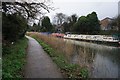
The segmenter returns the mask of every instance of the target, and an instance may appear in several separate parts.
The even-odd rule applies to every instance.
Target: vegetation
[[[40,29],[41,27],[38,23],[38,25],[34,23],[33,26],[29,26],[29,27],[28,31],[39,32],[42,30]]]
[[[69,16],[66,21],[67,22],[65,22],[62,24],[63,28],[63,32],[72,32],[74,27],[73,25],[77,22],[77,18],[78,18],[76,14],[72,14],[74,15]]]
[[[38,1],[28,0],[30,1],[23,0],[19,0],[21,1],[9,2],[2,2],[2,8],[3,12],[10,14],[12,14],[16,13],[21,15],[25,18],[31,22],[31,20],[35,20],[39,19],[38,16],[38,15],[42,15],[46,13],[44,12],[49,12],[49,10],[53,10],[53,7],[50,6],[51,2],[48,0],[42,1]]]
[[[50,18],[48,16],[44,16],[42,20],[41,18],[41,22],[40,20],[38,24],[34,23],[32,27],[31,25],[28,30],[28,31],[39,32],[54,32],[54,28],[51,22],[50,23]]]
[[[110,25],[113,26],[117,26],[118,28],[118,32],[120,32],[120,15],[118,16],[112,21]]]
[[[104,35],[110,35],[119,34],[119,31],[113,30],[104,30],[106,31],[102,30],[97,34]]]
[[[120,14],[117,18],[117,23],[119,33],[120,31]]]
[[[38,31],[47,32],[60,32],[62,33],[69,32],[81,34],[98,34],[100,31],[100,26],[98,18],[96,12],[91,12],[93,13],[86,15],[88,16],[82,16],[78,18],[79,17],[75,14],[70,15],[72,16],[68,16],[62,13],[58,13],[55,15],[53,23],[55,26],[52,25],[49,18],[50,17],[44,16],[42,20],[41,18],[41,21],[38,25],[33,25],[33,27],[31,27],[31,31],[35,31],[40,32]],[[40,24],[41,23],[41,26]]]
[[[23,39],[19,40],[16,42],[5,46],[4,44],[3,47],[3,53],[2,51],[3,55],[2,59],[3,57],[2,62],[2,77],[5,78],[22,78],[23,77],[22,72],[23,66],[25,63],[25,58],[26,54],[24,53],[26,53],[27,43],[27,39],[25,38],[21,38]]]
[[[23,37],[24,37],[25,34],[28,29],[28,23],[30,26],[31,22],[34,22],[35,20],[39,20],[40,16],[37,15],[42,15],[45,13],[42,13],[47,11],[48,13],[50,9],[51,10],[54,8],[50,7],[51,6],[47,3],[51,1],[46,0],[42,2],[43,1],[39,2],[37,1],[35,2],[31,0],[30,3],[25,1],[25,0],[20,1],[22,2],[2,2],[2,10],[1,10],[3,15],[2,17],[3,37],[2,35],[3,39],[4,44],[6,42],[11,42],[15,41],[20,38]],[[36,25],[33,26],[36,27]]]
[[[62,31],[59,32],[67,32],[68,32],[72,31],[73,25],[77,20],[77,15],[75,14],[70,15],[72,16],[68,16],[62,13],[57,13],[54,18],[54,19],[53,23],[57,26],[61,28]],[[60,31],[58,29],[54,32],[58,32]]]
[[[108,26],[112,28],[108,30],[101,30],[99,34],[110,35],[115,35],[113,34],[118,35],[120,35],[120,15],[116,17],[112,19],[113,20],[109,22]]]
[[[21,0],[21,2],[16,2],[18,1],[12,2],[2,2],[2,27],[3,31],[2,38],[2,47],[3,53],[2,51],[3,57],[3,62],[2,60],[3,66],[3,78],[21,78],[22,76],[22,68],[25,62],[25,49],[27,46],[27,39],[24,38],[25,34],[28,29],[28,23],[30,26],[30,23],[34,21],[39,19],[39,16],[37,15],[41,15],[45,14],[42,12],[49,12],[50,9],[52,9],[48,3],[49,2],[51,1],[47,0],[46,0],[42,2],[35,2],[32,0],[29,1],[31,2],[26,2],[25,0]]]
[[[76,14],[74,14],[70,16],[64,15],[66,14],[60,13],[56,14],[54,23],[55,23],[62,28],[62,32],[70,32],[74,33],[89,34],[98,34],[100,30],[100,26],[98,18],[96,12],[91,12],[93,13],[86,15],[88,16],[83,16],[79,17],[79,20]]]
[[[78,32],[84,34],[98,34],[100,30],[99,19],[98,21],[97,14],[95,12],[91,12],[93,13],[86,15],[88,16],[81,16],[78,20],[74,25],[73,30],[73,32]]]
[[[15,41],[20,38],[24,36],[26,32],[27,28],[27,23],[26,19],[25,19],[21,16],[17,14],[10,14],[12,15],[8,14],[3,13],[2,18],[2,27],[3,31],[2,29],[3,33],[3,37],[2,35],[3,39],[4,40],[11,41],[9,42]]]
[[[46,36],[46,37],[37,33],[28,33],[26,34],[34,38],[41,44],[43,48],[49,55],[52,59],[58,66],[61,70],[62,74],[63,72],[64,77],[71,78],[87,78],[88,76],[88,71],[85,66],[83,67],[82,65],[80,68],[80,66],[76,64],[72,64],[68,62],[68,58],[66,57],[69,57],[71,54],[70,53],[72,49],[72,45],[71,47],[70,44],[65,44],[64,42],[57,39],[58,40],[55,40],[56,38],[51,37],[53,38]],[[64,43],[65,45],[62,44]],[[61,45],[62,45],[64,46],[60,46]],[[53,40],[54,38],[54,42]],[[64,50],[63,48],[64,47]]]
[[[42,20],[42,26],[41,24],[42,28],[41,26],[41,31],[46,32],[52,32],[53,28],[53,27],[48,16],[45,16]]]
[[[54,24],[58,25],[62,25],[66,20],[66,16],[67,17],[65,14],[61,13],[57,13],[54,18]]]

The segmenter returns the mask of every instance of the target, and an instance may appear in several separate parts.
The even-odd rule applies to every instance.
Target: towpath
[[[25,78],[62,78],[62,76],[56,65],[56,64],[53,63],[51,59],[47,54],[48,53],[45,53],[41,46],[36,40],[30,37],[26,36],[29,40],[28,45],[27,58],[27,62],[25,66]]]

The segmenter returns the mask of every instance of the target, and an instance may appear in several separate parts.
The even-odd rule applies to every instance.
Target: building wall
[[[100,23],[102,24],[100,25],[105,27],[108,26],[109,21],[106,19],[104,21],[103,19]]]
[[[100,21],[101,26],[101,30],[107,30],[108,28],[108,27],[110,20],[107,18],[104,19]]]

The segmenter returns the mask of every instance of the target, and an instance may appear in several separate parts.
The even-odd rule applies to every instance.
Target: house
[[[116,27],[114,26],[109,25],[111,24],[111,22],[115,19],[112,19],[108,17],[104,18],[104,19],[100,21],[100,24],[101,30],[114,30],[112,29],[116,30]]]

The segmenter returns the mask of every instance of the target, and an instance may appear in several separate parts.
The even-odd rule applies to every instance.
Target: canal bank
[[[54,41],[49,39],[51,38],[47,36],[47,37],[39,35],[41,34],[35,33],[31,33],[27,35],[34,37],[32,38],[34,38],[41,44],[43,48],[48,54],[52,59],[54,63],[55,62],[60,69],[62,74],[64,75],[64,78],[88,78],[88,71],[86,67],[84,67],[86,66],[82,67],[76,64],[69,63],[69,62],[65,56],[64,52],[63,54],[62,51],[59,50],[51,47],[50,44],[48,46],[48,41],[46,44],[45,40],[50,41]],[[56,39],[58,40],[59,39],[55,38]],[[44,41],[43,38],[45,39]],[[61,45],[63,44],[58,44]],[[62,47],[63,50],[63,45]]]
[[[119,78],[120,76],[120,71],[119,73],[120,67],[120,49],[119,47],[109,46],[97,44],[88,42],[80,41],[72,40],[68,39],[64,39],[64,40],[66,43],[70,43],[74,45],[74,52],[70,58],[70,62],[73,63],[81,65],[82,64],[87,65],[89,69],[90,74],[88,75],[92,78]]]
[[[120,56],[119,51],[120,53],[120,49],[119,47],[109,46],[97,44],[92,43],[88,42],[72,40],[68,39],[55,38],[50,36],[46,36],[48,37],[43,40],[45,41],[46,39],[47,44],[52,44],[55,49],[58,50],[66,52],[65,50],[67,50],[68,53],[66,54],[64,54],[67,59],[68,62],[72,64],[76,64],[82,66],[86,66],[89,70],[90,74],[89,72],[89,77],[92,78],[117,78],[119,77],[120,63]],[[38,32],[37,35],[40,35]],[[49,49],[45,49],[48,50],[49,52]],[[58,45],[55,45],[56,44]],[[70,45],[67,45],[68,44]]]

